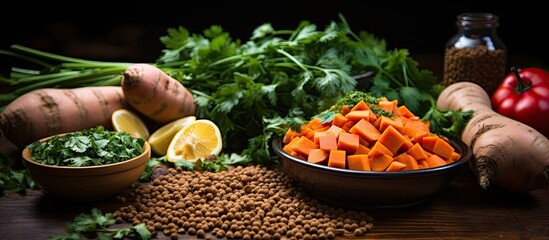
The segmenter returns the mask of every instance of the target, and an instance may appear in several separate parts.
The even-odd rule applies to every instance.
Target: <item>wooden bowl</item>
[[[149,143],[145,141],[142,154],[134,158],[121,162],[96,166],[74,167],[49,165],[36,162],[31,159],[31,153],[29,149],[25,148],[22,153],[23,163],[28,170],[32,178],[40,187],[44,192],[55,196],[77,201],[95,201],[105,199],[130,187],[132,183],[136,182],[144,171],[146,167],[146,163],[150,158],[151,152]],[[48,139],[45,138],[39,141],[44,141]]]
[[[451,145],[462,155],[459,159],[450,164],[435,168],[398,172],[360,171],[336,168],[310,163],[292,156],[282,150],[281,138],[275,138],[272,143],[273,150],[281,159],[282,170],[287,174],[310,195],[320,201],[332,206],[348,209],[364,210],[390,208],[400,208],[413,206],[425,201],[449,184],[456,176],[462,167],[471,157],[471,152],[468,146],[461,141],[452,140]]]

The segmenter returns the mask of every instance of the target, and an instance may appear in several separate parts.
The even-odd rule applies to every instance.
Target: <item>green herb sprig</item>
[[[64,235],[54,235],[49,238],[49,240],[79,240],[92,236],[97,239],[107,240],[114,239],[124,239],[130,236],[136,236],[143,240],[147,240],[151,239],[152,234],[149,232],[144,223],[139,224],[126,228],[112,228],[110,227],[116,223],[113,213],[109,213],[103,214],[99,208],[93,208],[90,214],[82,213],[75,217],[74,220],[66,225],[68,234]]]
[[[28,145],[33,160],[37,162],[49,165],[64,166],[73,166],[77,167],[102,165],[115,163],[127,160],[138,156],[143,153],[143,147],[145,140],[133,137],[127,132],[108,131],[102,126],[98,126],[90,129],[69,133],[63,136],[55,136],[43,142],[37,141]]]

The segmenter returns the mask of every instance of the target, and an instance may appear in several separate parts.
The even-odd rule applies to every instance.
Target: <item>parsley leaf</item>
[[[43,164],[63,166],[94,166],[115,163],[123,161],[139,156],[143,151],[144,140],[140,138],[134,138],[126,132],[118,132],[106,130],[102,125],[97,127],[75,132],[69,133],[63,136],[55,136],[43,142],[36,141],[28,145],[33,160]]]
[[[112,228],[110,227],[116,223],[113,213],[109,213],[103,214],[99,208],[93,208],[90,214],[81,213],[74,218],[73,222],[66,224],[68,235],[54,235],[49,238],[51,240],[75,240],[82,239],[89,235],[97,235],[97,239],[103,239],[107,240],[116,239],[123,239],[130,236],[137,236],[141,239],[146,240],[151,239],[152,235],[148,230],[144,223],[138,224],[128,228]]]

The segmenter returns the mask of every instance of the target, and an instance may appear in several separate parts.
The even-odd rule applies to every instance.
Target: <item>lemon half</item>
[[[187,116],[171,122],[164,125],[153,132],[150,136],[148,140],[152,150],[155,154],[163,156],[167,154],[167,150],[170,143],[178,131],[182,129],[183,127],[196,120],[196,116]]]
[[[173,162],[184,160],[195,162],[200,159],[206,159],[212,156],[218,155],[222,149],[222,139],[220,131],[217,125],[211,121],[206,119],[199,119],[190,123],[178,131],[170,143],[167,151],[166,158],[168,161]]]
[[[149,137],[149,133],[148,129],[146,125],[139,116],[129,110],[125,109],[118,109],[113,112],[111,116],[111,120],[113,125],[114,130],[120,132],[126,132],[136,137],[142,138],[143,140],[147,140]]]

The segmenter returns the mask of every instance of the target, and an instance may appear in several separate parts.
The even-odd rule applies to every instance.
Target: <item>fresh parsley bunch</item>
[[[256,28],[248,41],[233,40],[220,26],[212,26],[201,34],[191,34],[183,27],[168,29],[168,35],[160,38],[165,47],[156,64],[180,81],[193,92],[198,108],[197,118],[210,118],[219,125],[224,141],[224,152],[241,152],[252,158],[244,158],[242,162],[268,162],[274,159],[269,154],[270,140],[273,136],[284,134],[289,125],[298,126],[311,117],[328,108],[350,91],[357,90],[369,92],[374,96],[398,100],[418,116],[422,116],[436,106],[432,104],[442,89],[431,71],[420,69],[417,62],[410,57],[406,49],[388,50],[385,41],[363,31],[357,35],[353,32],[341,14],[339,22],[332,22],[322,30],[308,21],[302,21],[295,30],[275,30],[271,24],[264,24]],[[360,89],[356,77],[371,72],[371,79]]]

